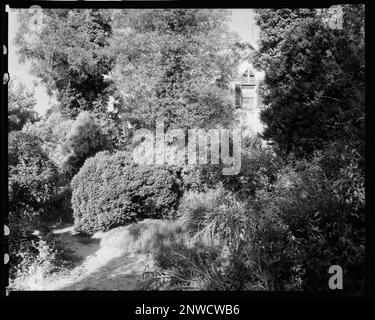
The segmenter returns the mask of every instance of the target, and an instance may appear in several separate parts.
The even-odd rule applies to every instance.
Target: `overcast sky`
[[[16,14],[13,10],[9,10],[9,39],[8,43],[9,61],[9,74],[11,78],[24,83],[29,90],[33,91],[37,102],[35,109],[39,114],[44,114],[54,100],[48,96],[45,87],[42,85],[35,86],[35,81],[38,80],[29,73],[29,64],[22,64],[18,63],[18,58],[15,52],[15,47],[13,42],[18,26]],[[258,28],[255,24],[253,10],[249,9],[232,9],[232,17],[229,24],[230,28],[238,33],[243,41],[249,42],[255,46],[259,32]]]

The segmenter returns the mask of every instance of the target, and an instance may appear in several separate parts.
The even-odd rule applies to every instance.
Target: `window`
[[[255,98],[253,97],[243,97],[242,102],[242,108],[247,109],[254,109]]]
[[[248,83],[249,74],[249,70],[247,70],[243,73],[242,77],[241,81],[243,82],[241,83]]]
[[[242,84],[246,84],[255,85],[255,75],[253,71],[248,68],[243,74],[241,78],[241,80]]]

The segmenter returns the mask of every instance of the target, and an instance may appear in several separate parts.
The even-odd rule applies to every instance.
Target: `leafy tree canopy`
[[[83,110],[106,110],[110,84],[104,77],[111,69],[113,58],[108,50],[108,39],[111,35],[111,19],[109,11],[92,9],[79,10],[57,9],[43,9],[43,23],[39,22],[41,27],[34,30],[32,22],[34,18],[29,10],[20,10],[18,17],[20,25],[15,41],[22,61],[28,60],[32,61],[33,73],[40,78],[51,94],[54,89],[57,93],[57,98],[60,103],[60,108],[65,117],[74,118]]]
[[[228,10],[176,9],[160,10],[155,8],[146,10],[124,10],[117,12],[115,31],[112,46],[117,58],[113,72],[115,84],[123,99],[121,113],[136,127],[153,127],[157,119],[165,120],[166,127],[176,127],[180,128],[196,126],[205,127],[228,123],[232,117],[232,108],[231,101],[228,97],[228,84],[232,77],[239,58],[235,45],[238,39],[235,35],[229,32],[226,23],[228,16]]]
[[[8,85],[8,131],[21,130],[26,123],[29,122],[31,123],[37,120],[37,114],[34,110],[35,104],[36,106],[36,101],[32,92],[28,91],[24,85],[20,83],[17,85],[11,80]]]

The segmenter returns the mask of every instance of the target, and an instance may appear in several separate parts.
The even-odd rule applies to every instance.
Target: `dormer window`
[[[252,111],[256,110],[258,102],[256,90],[257,84],[255,72],[251,65],[249,63],[245,63],[240,69],[237,76],[234,86],[235,100],[235,107],[240,108],[246,110]]]
[[[240,84],[241,92],[241,108],[251,110],[255,108],[255,88],[256,84],[255,79],[255,74],[252,70],[252,69],[248,67],[241,77],[241,86]]]
[[[255,75],[253,71],[249,69],[247,69],[242,75],[241,79],[241,83],[247,85],[254,85],[255,87]]]

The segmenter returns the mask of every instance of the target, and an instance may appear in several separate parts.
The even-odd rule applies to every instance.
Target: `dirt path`
[[[32,290],[136,290],[138,285],[142,280],[142,275],[145,270],[151,266],[151,258],[145,254],[142,254],[130,251],[124,243],[126,240],[126,228],[119,228],[106,233],[98,233],[90,237],[82,236],[76,233],[71,225],[65,225],[52,230],[55,238],[65,253],[77,260],[74,268],[63,273],[56,274],[48,278],[39,279],[38,289]]]

